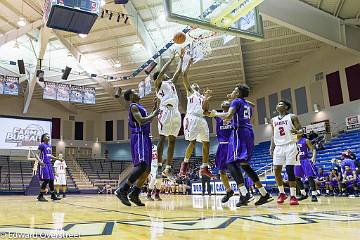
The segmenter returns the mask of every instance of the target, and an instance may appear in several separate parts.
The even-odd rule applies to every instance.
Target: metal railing
[[[70,159],[72,164],[75,169],[73,170],[77,171],[74,173],[77,173],[79,177],[82,182],[90,184],[94,186],[94,183],[91,182],[87,175],[80,166],[76,160],[74,156],[75,155],[69,154]]]
[[[258,175],[260,177],[264,177],[266,178],[269,174],[272,175],[274,174],[273,163],[271,162],[260,168],[255,171]]]

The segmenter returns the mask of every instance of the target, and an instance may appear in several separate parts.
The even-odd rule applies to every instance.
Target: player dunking
[[[55,174],[55,178],[54,183],[56,190],[58,196],[60,192],[60,186],[62,187],[63,197],[64,199],[66,196],[66,170],[67,166],[62,154],[59,154],[58,157],[61,160],[56,160],[54,164]]]
[[[37,196],[38,201],[46,202],[48,201],[44,198],[44,194],[46,191],[46,186],[49,185],[52,200],[61,200],[56,195],[54,191],[54,175],[53,168],[51,162],[52,159],[59,159],[52,155],[52,146],[49,144],[50,138],[48,134],[43,134],[41,137],[41,142],[38,148],[38,152],[35,156],[37,160],[38,161],[34,164],[36,165],[40,165],[38,168],[38,174],[39,180],[43,182],[41,186],[39,195]]]
[[[191,58],[184,72],[183,77],[183,82],[187,95],[187,113],[184,119],[184,132],[185,138],[189,143],[185,153],[185,158],[181,165],[180,172],[180,176],[186,176],[189,166],[189,161],[194,149],[196,142],[197,141],[202,143],[202,164],[200,167],[201,174],[200,175],[204,176],[212,177],[212,175],[208,168],[209,154],[209,128],[206,120],[203,113],[209,110],[205,108],[208,104],[210,91],[206,91],[205,95],[201,95],[199,85],[195,83],[191,85],[188,78],[188,72],[192,62]]]
[[[124,97],[125,101],[131,101],[129,108],[129,116],[128,123],[131,134],[130,140],[132,159],[134,167],[127,181],[115,191],[115,194],[124,205],[131,206],[129,199],[138,206],[146,206],[140,201],[139,196],[141,189],[147,178],[150,172],[151,161],[152,157],[152,145],[150,135],[150,129],[151,121],[160,113],[159,109],[154,110],[149,116],[146,110],[139,102],[140,98],[137,92],[133,89],[125,90]],[[128,200],[128,193],[131,187],[135,182],[137,183],[133,187]]]
[[[304,137],[303,134],[297,135],[297,144],[299,152],[300,160],[300,165],[295,165],[294,172],[296,177],[296,181],[301,193],[301,197],[297,200],[301,201],[309,197],[305,191],[304,185],[301,179],[307,177],[310,186],[312,198],[311,201],[316,202],[318,201],[316,196],[317,194],[315,181],[316,173],[313,164],[315,164],[316,156],[316,150],[309,140]],[[310,149],[312,152],[312,157],[311,161],[308,159],[309,151]]]
[[[166,137],[168,137],[167,162],[165,169],[162,174],[168,178],[171,173],[171,169],[173,161],[173,157],[175,145],[176,138],[178,134],[181,127],[181,115],[178,109],[179,101],[176,89],[174,83],[178,78],[181,73],[181,70],[183,62],[184,50],[182,49],[180,53],[180,61],[176,71],[172,79],[166,74],[167,70],[174,59],[175,55],[166,63],[160,71],[154,73],[153,77],[156,90],[156,94],[160,102],[160,113],[158,119],[158,127],[160,138],[157,148],[158,154],[158,161],[159,169],[163,168],[162,167],[163,158],[163,150],[165,142]]]
[[[226,120],[231,120],[233,129],[229,141],[227,160],[227,167],[239,188],[240,195],[240,199],[236,206],[239,207],[247,204],[251,199],[251,195],[244,185],[244,179],[238,164],[240,164],[241,167],[252,180],[259,191],[261,195],[260,199],[254,205],[261,205],[274,200],[262,185],[258,176],[249,164],[254,150],[254,135],[252,125],[250,121],[253,112],[251,104],[244,99],[249,96],[250,88],[245,84],[240,84],[236,86],[231,95],[232,102],[231,103],[228,112],[220,113],[214,110],[209,114],[214,117],[220,117]]]
[[[290,205],[299,205],[298,201],[296,197],[296,184],[294,170],[294,165],[301,165],[297,157],[299,152],[297,148],[295,136],[302,133],[301,126],[297,116],[289,113],[291,106],[289,102],[285,100],[280,100],[276,107],[276,111],[280,114],[272,119],[272,125],[273,135],[271,141],[270,151],[270,155],[273,157],[273,161],[275,173],[275,179],[278,186],[279,192],[277,203],[283,203],[287,198],[284,189],[283,182],[281,174],[283,165],[284,166],[285,164],[290,188]]]
[[[153,144],[152,147],[152,154],[151,171],[149,177],[149,183],[147,196],[147,200],[151,201],[155,201],[154,200],[152,197],[153,191],[155,191],[155,200],[159,201],[163,200],[160,197],[161,180],[159,179],[157,179],[158,163],[157,150],[157,146]]]

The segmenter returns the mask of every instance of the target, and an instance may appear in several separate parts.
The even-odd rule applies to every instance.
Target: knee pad
[[[286,171],[288,175],[288,181],[295,181],[296,179],[294,171],[294,165],[287,165],[286,167]]]
[[[245,165],[241,165],[242,169],[247,173],[248,177],[250,177],[250,178],[254,183],[260,181],[259,177],[258,176],[254,170],[247,164]]]
[[[236,183],[239,185],[240,184],[244,184],[244,179],[242,173],[240,169],[236,164],[237,163],[232,162],[232,163],[227,164],[227,167]]]

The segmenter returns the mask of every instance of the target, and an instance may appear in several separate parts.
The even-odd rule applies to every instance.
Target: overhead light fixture
[[[313,106],[314,108],[314,112],[318,113],[320,110],[320,106],[318,104],[314,104]]]
[[[17,24],[19,27],[23,27],[26,26],[27,23],[25,18],[24,17],[20,17],[18,20]]]
[[[100,6],[103,7],[106,3],[106,1],[105,0],[101,0]]]
[[[103,9],[101,13],[101,18],[104,18],[104,13],[105,13]]]
[[[13,48],[20,49],[20,45],[17,40],[16,40],[14,45]]]
[[[113,15],[113,13],[111,11],[109,15],[109,20],[111,20]]]
[[[87,34],[83,34],[81,33],[77,35],[81,38],[86,38],[87,36]]]
[[[117,22],[121,22],[120,21],[121,16],[119,12],[117,19]]]
[[[121,67],[121,63],[118,61],[116,61],[114,65],[115,68],[120,68]]]
[[[130,17],[126,16],[124,23],[127,24],[127,22],[129,18]]]

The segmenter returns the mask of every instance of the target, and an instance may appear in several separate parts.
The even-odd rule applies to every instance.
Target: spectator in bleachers
[[[342,183],[343,193],[348,196],[349,195],[349,191],[352,191],[357,198],[358,196],[358,180],[356,175],[355,170],[352,169],[351,166],[347,165],[345,165],[343,175],[343,179]]]
[[[207,191],[209,196],[211,196],[211,183],[210,185],[211,178],[209,176],[202,174],[201,173],[201,169],[199,172],[200,179],[201,177],[202,189],[202,196],[206,195],[205,194],[205,186],[206,184]]]
[[[337,160],[336,158],[333,158],[331,161],[332,164],[331,167],[333,170],[334,168],[337,169],[337,172],[341,172],[341,160]]]
[[[337,168],[333,168],[330,173],[329,178],[329,182],[330,196],[335,196],[333,195],[341,194],[341,175],[337,170]],[[335,190],[337,187],[339,190],[338,194],[337,192],[336,194]]]
[[[112,186],[111,186],[109,182],[108,181],[105,185],[105,188],[104,186],[106,194],[112,194],[113,192]]]

